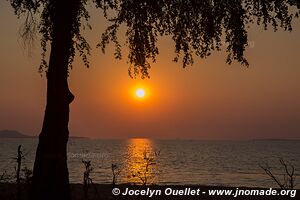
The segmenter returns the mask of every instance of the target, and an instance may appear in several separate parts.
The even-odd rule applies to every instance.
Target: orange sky
[[[104,27],[101,15],[91,11],[92,18],[91,23],[94,29],[85,33],[92,47],[91,68],[87,70],[80,60],[76,59],[70,77],[70,87],[76,97],[71,106],[70,127],[71,135],[78,135],[97,138],[118,138],[141,137],[168,138],[233,139],[272,138],[300,138],[300,62],[299,58],[300,34],[300,20],[295,20],[293,33],[283,32],[263,31],[262,27],[249,29],[249,38],[252,44],[245,52],[250,63],[250,68],[241,67],[238,63],[228,66],[225,62],[225,52],[219,52],[204,60],[198,59],[192,67],[182,69],[181,64],[172,62],[174,55],[174,45],[170,39],[166,38],[159,39],[160,54],[150,72],[151,80],[130,79],[127,72],[128,66],[126,62],[126,47],[123,52],[124,59],[120,61],[114,60],[111,45],[105,55],[95,48],[97,42]],[[40,57],[39,41],[37,40],[31,56],[22,47],[22,41],[18,35],[18,30],[22,22],[15,16],[7,1],[0,1],[0,28],[0,129],[14,129],[28,134],[37,135],[41,127],[45,103],[45,94],[46,82],[45,77],[41,77],[38,72]],[[133,97],[133,88],[144,86],[147,91],[147,97],[142,101]]]

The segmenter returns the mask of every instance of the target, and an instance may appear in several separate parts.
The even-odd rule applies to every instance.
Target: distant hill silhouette
[[[0,138],[36,138],[39,136],[32,136],[21,133],[15,130],[0,130]],[[70,136],[71,139],[89,139],[86,137]]]
[[[14,130],[1,130],[0,133],[0,138],[32,138],[35,136],[30,136],[26,135]]]
[[[288,139],[274,138],[266,138],[264,139],[253,139],[252,141],[256,142],[256,141],[260,142],[258,141],[299,141],[300,139]]]

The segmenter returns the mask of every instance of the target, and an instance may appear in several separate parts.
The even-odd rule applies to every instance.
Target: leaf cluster
[[[300,12],[300,0],[92,0],[93,4],[103,12],[105,17],[108,21],[109,25],[101,36],[101,40],[97,46],[104,52],[107,46],[110,42],[114,43],[115,49],[115,58],[122,59],[121,51],[122,47],[118,38],[121,26],[125,25],[126,43],[129,49],[128,58],[130,65],[128,72],[131,77],[141,76],[141,78],[145,78],[149,77],[150,63],[155,62],[159,51],[157,43],[160,36],[170,36],[174,42],[175,55],[174,61],[181,59],[183,67],[185,67],[193,64],[195,55],[201,58],[206,58],[214,51],[220,51],[223,44],[225,42],[227,55],[226,61],[229,65],[235,60],[243,65],[250,66],[244,54],[248,43],[248,34],[247,29],[252,24],[262,25],[266,30],[270,25],[275,31],[281,28],[287,31],[292,31],[292,20],[298,17]],[[42,63],[40,69],[42,71],[47,68],[47,63],[45,60],[47,49],[47,43],[51,42],[53,35],[53,13],[52,2],[55,0],[10,0],[12,6],[18,16],[25,14],[27,17],[25,21],[24,32],[25,39],[31,38],[36,29],[42,36],[41,42],[42,52]],[[82,19],[88,21],[89,14],[86,8],[88,0],[79,0],[77,16],[73,23],[73,30],[74,36],[70,50],[70,54],[69,65],[71,66],[77,49],[85,65],[89,66],[88,56],[90,55],[90,47],[85,38],[81,35]],[[38,24],[33,17],[37,15],[40,20]],[[87,27],[91,28],[88,24]]]

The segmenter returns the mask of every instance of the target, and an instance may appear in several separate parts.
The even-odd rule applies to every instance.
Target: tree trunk
[[[67,145],[69,134],[68,128],[69,116],[69,104],[73,101],[74,97],[72,93],[70,92],[68,84],[68,64],[70,56],[70,50],[73,44],[72,41],[74,34],[72,28],[74,21],[78,12],[78,4],[79,0],[66,0],[62,1],[56,0],[52,0],[51,16],[53,24],[52,27],[53,33],[51,34],[52,38],[49,65],[47,72],[47,101],[42,130],[39,136],[39,143],[37,149],[33,172],[33,177],[31,195],[31,199],[38,200],[43,200],[47,199],[56,200],[69,200],[70,198],[69,181],[67,163]]]

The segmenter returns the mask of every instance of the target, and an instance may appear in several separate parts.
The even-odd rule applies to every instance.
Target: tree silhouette
[[[227,55],[226,61],[229,65],[235,60],[245,66],[249,65],[243,54],[248,44],[247,29],[250,24],[255,23],[262,26],[266,29],[270,26],[276,31],[279,27],[288,31],[292,30],[292,19],[299,16],[300,0],[92,0],[93,4],[102,11],[110,24],[102,35],[102,39],[97,46],[104,51],[109,42],[113,42],[115,46],[115,58],[121,59],[121,46],[118,40],[118,30],[121,25],[125,25],[127,45],[129,49],[128,58],[130,64],[129,69],[129,76],[134,77],[139,76],[143,78],[149,77],[150,62],[155,62],[155,58],[159,53],[157,45],[157,41],[160,36],[168,36],[172,38],[175,44],[175,62],[181,60],[183,67],[193,64],[193,56],[204,58],[210,55],[214,51],[220,51],[222,44],[221,40],[225,40]],[[76,50],[80,55],[85,66],[89,66],[88,57],[90,53],[90,46],[81,34],[81,27],[90,27],[84,20],[88,21],[89,14],[86,8],[88,0],[9,0],[18,17],[25,15],[25,22],[23,28],[22,37],[29,42],[34,38],[37,31],[41,34],[42,61],[39,69],[41,73],[45,72],[47,77],[47,102],[42,129],[40,135],[34,166],[32,188],[32,199],[70,199],[66,149],[68,138],[69,104],[75,99],[68,86],[68,74],[74,58]],[[49,63],[45,60],[49,45],[51,49]]]

